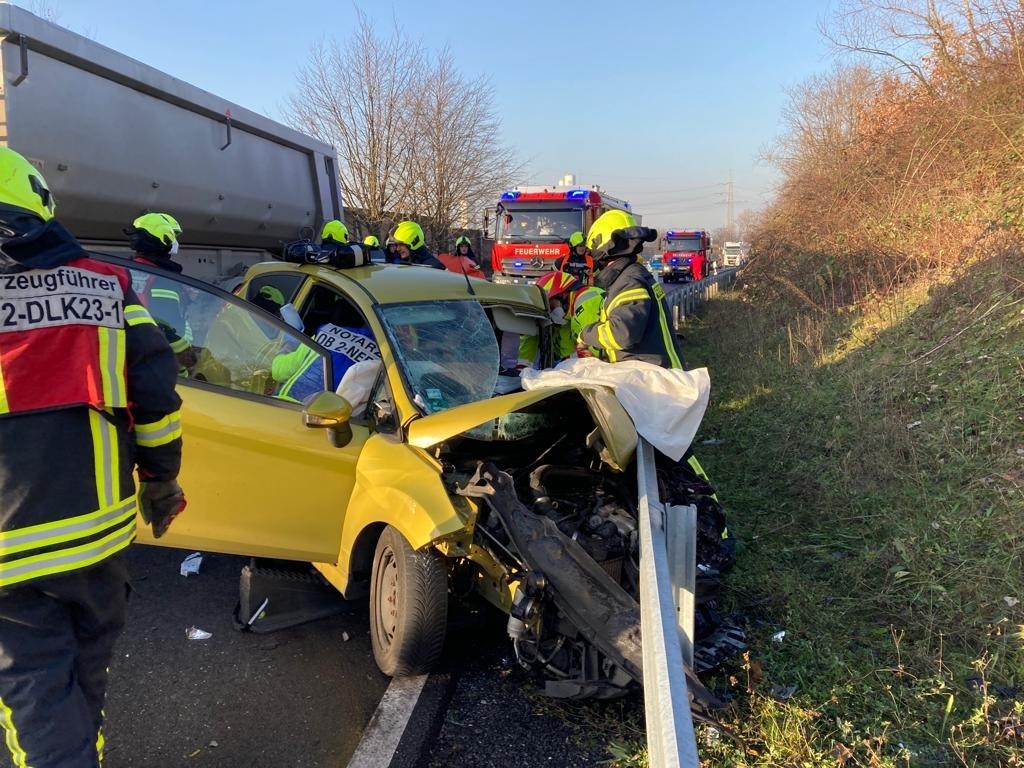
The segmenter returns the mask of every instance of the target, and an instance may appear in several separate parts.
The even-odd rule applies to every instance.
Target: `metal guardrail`
[[[700,768],[697,751],[685,674],[684,657],[692,662],[693,616],[696,573],[696,507],[667,507],[659,497],[654,449],[647,440],[640,438],[637,450],[640,540],[640,605],[648,763],[651,768]]]
[[[699,306],[706,300],[716,297],[722,287],[730,285],[736,278],[739,268],[725,268],[700,280],[684,284],[676,290],[666,294],[666,301],[671,310],[675,329],[679,330],[685,317],[694,313]]]

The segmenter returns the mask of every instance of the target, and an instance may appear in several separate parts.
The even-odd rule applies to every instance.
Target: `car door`
[[[343,516],[354,485],[356,459],[369,434],[365,425],[352,423],[353,440],[344,448],[333,448],[325,431],[303,426],[301,405],[283,395],[283,382],[275,379],[275,363],[285,355],[315,357],[305,381],[306,391],[322,390],[331,373],[328,354],[310,339],[264,311],[207,284],[132,263],[132,281],[144,304],[151,305],[154,318],[179,350],[178,392],[182,398],[183,458],[180,482],[190,503],[165,536],[155,542],[147,526],[139,525],[139,541],[175,547],[248,555],[334,563],[338,558]],[[157,315],[167,303],[154,303],[146,291],[158,283],[163,297],[178,293],[181,313],[166,319]]]

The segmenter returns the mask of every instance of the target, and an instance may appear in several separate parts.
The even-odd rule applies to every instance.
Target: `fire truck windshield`
[[[671,252],[693,252],[700,251],[702,246],[701,239],[699,236],[693,236],[691,237],[683,237],[668,239],[666,241],[666,251]]]
[[[520,242],[559,242],[567,240],[572,233],[583,229],[583,209],[524,209],[508,205],[498,219],[498,240]]]

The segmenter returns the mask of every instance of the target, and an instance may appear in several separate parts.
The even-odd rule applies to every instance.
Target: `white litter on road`
[[[348,764],[348,768],[383,768],[390,765],[429,675],[421,675],[416,677],[394,678],[387,689],[371,719],[356,750]]]
[[[190,626],[186,631],[186,636],[188,640],[205,640],[212,637],[212,633],[205,631],[194,626]]]
[[[773,642],[782,642],[786,634],[785,630],[774,633],[771,637]]]
[[[186,557],[181,563],[180,568],[180,575],[186,577],[193,574],[199,574],[203,556],[201,552],[194,552]]]

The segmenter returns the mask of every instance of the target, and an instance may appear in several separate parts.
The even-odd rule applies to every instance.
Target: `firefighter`
[[[137,272],[133,280],[133,287],[142,301],[165,334],[172,349],[178,357],[181,372],[186,373],[196,363],[196,356],[192,346],[192,335],[186,319],[186,298],[181,295],[178,282],[147,273]],[[174,274],[181,274],[183,265],[173,260],[179,249],[178,235],[183,231],[174,217],[166,213],[154,212],[145,214],[135,219],[130,227],[123,231],[129,236],[129,243],[134,252],[132,261],[156,267]]]
[[[568,237],[569,253],[558,262],[557,268],[575,276],[588,286],[593,284],[594,263],[586,244],[584,234],[578,230]]]
[[[389,264],[396,264],[401,263],[401,258],[398,252],[398,241],[394,239],[394,235],[389,235],[386,240],[385,257],[385,262]]]
[[[397,249],[400,259],[400,263],[428,266],[438,269],[445,269],[443,263],[432,254],[426,247],[424,234],[420,225],[413,221],[407,220],[397,223],[392,235],[397,244]]]
[[[0,601],[0,725],[15,765],[37,768],[96,768],[103,753],[102,710],[113,646],[125,622],[128,581],[125,551],[134,538],[137,509],[159,538],[186,503],[177,479],[181,454],[180,400],[175,392],[176,362],[167,340],[133,290],[128,269],[90,259],[77,241],[53,216],[55,204],[43,176],[18,153],[0,147],[0,304],[13,312],[0,326]],[[132,466],[137,466],[141,487],[137,495]]]
[[[575,353],[576,343],[569,320],[573,311],[574,297],[584,287],[580,280],[572,275],[559,271],[549,271],[536,280],[535,284],[543,290],[548,301],[549,313],[552,324],[549,329],[549,340],[552,362],[558,362],[570,357]],[[540,349],[540,337],[536,335],[525,335],[520,339],[518,368],[522,369],[533,365],[537,362]]]
[[[442,262],[447,270],[472,277],[487,279],[476,260],[469,238],[465,236],[459,236],[456,240],[455,254],[444,253],[438,254],[437,258]]]
[[[683,368],[683,358],[678,341],[672,329],[663,288],[637,260],[645,242],[651,242],[658,236],[655,230],[637,225],[634,218],[624,211],[612,210],[601,215],[590,228],[587,239],[597,270],[594,284],[605,291],[598,321],[584,326],[577,337],[580,344],[600,349],[608,361],[640,360],[669,368]]]
[[[379,249],[380,245],[379,239],[373,235],[369,235],[364,238],[363,243],[366,247],[372,250]]]

